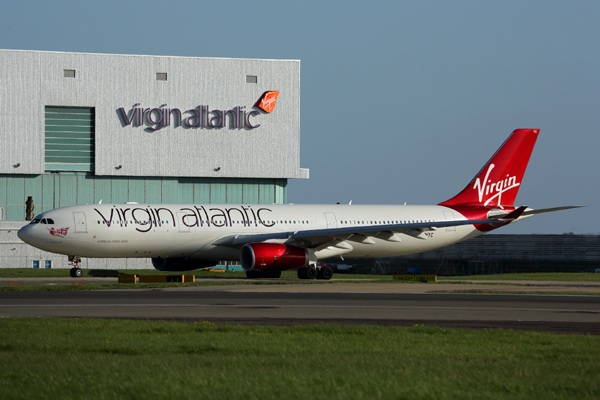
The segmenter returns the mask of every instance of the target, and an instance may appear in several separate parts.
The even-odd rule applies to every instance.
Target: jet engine
[[[152,258],[152,263],[155,269],[162,271],[185,271],[211,267],[217,264],[217,261],[207,260],[203,260],[187,258]]]
[[[245,271],[285,270],[302,268],[308,265],[309,259],[307,250],[299,247],[276,243],[250,243],[243,246],[241,250],[240,257],[241,265]]]

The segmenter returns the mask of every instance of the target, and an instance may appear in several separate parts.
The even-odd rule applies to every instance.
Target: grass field
[[[144,270],[112,270],[90,269],[82,269],[83,277],[116,277],[120,274],[155,275],[163,275],[192,274],[199,278],[234,279],[245,279],[246,275],[244,271],[213,272],[197,270],[193,271],[179,272],[159,271],[154,269]],[[6,268],[0,270],[0,278],[60,278],[58,277],[70,278],[69,269],[44,269],[22,268]],[[376,280],[387,279],[392,280],[391,276],[349,274],[335,274],[335,278]],[[283,271],[281,277],[286,279],[297,278],[297,271]]]
[[[57,269],[0,269],[0,278],[68,278],[69,283],[61,284],[38,284],[0,285],[0,291],[80,291],[118,289],[141,289],[174,287],[199,286],[246,285],[269,285],[314,284],[345,283],[341,281],[303,280],[297,279],[296,271],[283,271],[280,279],[247,279],[245,273],[240,271],[217,272],[203,271],[175,272],[163,272],[155,270],[83,270],[83,278],[70,278],[69,270]],[[84,285],[70,284],[87,277],[117,277],[119,273],[143,275],[169,275],[194,274],[197,279],[209,279],[208,281],[189,283],[139,283],[134,285],[113,283],[88,283]],[[392,276],[362,275],[337,275],[349,278],[350,282],[363,281],[367,282],[388,283],[394,282]]]
[[[438,277],[438,280],[451,281],[467,281],[471,280],[486,281],[567,281],[590,282],[600,282],[600,274],[590,273],[522,273],[518,274],[506,274],[484,275],[457,276],[449,277]]]
[[[334,274],[334,281],[310,280],[298,280],[295,271],[283,271],[281,279],[246,279],[245,272],[237,271],[220,272],[200,271],[191,271],[198,280],[202,279],[206,281],[191,283],[157,283],[128,285],[113,283],[96,283],[90,282],[85,285],[75,285],[70,282],[63,284],[40,284],[0,285],[0,291],[78,291],[116,289],[138,289],[161,288],[182,286],[259,285],[324,284],[362,283],[386,283],[391,284],[408,282],[395,281],[391,275],[370,275]],[[497,281],[510,281],[516,284],[523,282],[523,294],[533,294],[598,295],[598,292],[583,293],[575,291],[566,291],[559,293],[555,291],[544,292],[534,291],[527,291],[526,287],[532,286],[525,281],[586,282],[600,282],[600,274],[582,273],[536,273],[534,274],[515,274],[481,275],[454,277],[438,277],[438,284],[448,283],[463,284],[470,284],[475,280],[491,286],[508,285]],[[0,278],[68,278],[74,282],[78,281],[69,277],[67,269],[0,269]],[[164,272],[153,270],[84,270],[83,278],[90,277],[116,277],[119,273],[143,275],[162,274],[184,274],[172,272]],[[435,283],[430,282],[431,292],[444,293],[504,293],[497,287],[490,287],[490,290],[474,290],[470,289],[435,291]],[[412,283],[418,285],[423,283]],[[506,293],[517,293],[512,291]]]
[[[499,330],[481,331],[453,330],[422,326],[403,328],[367,326],[329,326],[317,325],[286,327],[213,325],[207,322],[191,323],[87,319],[19,319],[0,319],[0,389],[4,399],[78,399],[82,398],[109,399],[119,398],[162,399],[234,398],[255,399],[281,398],[292,399],[318,398],[337,399],[409,398],[416,399],[600,399],[600,336],[559,335]]]
[[[591,282],[600,282],[600,274],[588,273],[522,273],[517,274],[474,275],[466,276],[438,276],[438,281],[467,281],[471,280],[488,281],[568,281]],[[55,278],[59,277],[70,278],[69,269],[43,269],[21,268],[0,269],[0,278]],[[178,274],[177,272],[166,272],[153,269],[149,270],[116,270],[82,269],[83,277],[117,277],[119,273],[126,274],[150,275],[171,274]],[[241,271],[214,272],[206,271],[187,271],[179,274],[194,274],[199,279],[203,278],[228,279],[242,279],[246,278],[245,272]],[[371,280],[378,281],[393,280],[392,275],[334,274],[334,278],[338,279],[359,280]],[[284,271],[281,277],[285,279],[297,278],[296,271]]]
[[[17,277],[24,278],[60,278],[58,277],[70,278],[69,269],[44,269],[22,268],[12,268],[8,269],[0,269],[0,278],[13,278]],[[151,275],[178,274],[177,272],[166,272],[153,269],[145,270],[113,270],[91,269],[82,269],[83,277],[116,277],[120,274],[136,274]],[[190,272],[180,272],[179,274],[193,274],[198,277],[215,278],[245,278],[245,272],[237,271],[220,272],[198,271],[192,271]]]

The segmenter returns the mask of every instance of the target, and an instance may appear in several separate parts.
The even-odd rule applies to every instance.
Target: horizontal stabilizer
[[[575,206],[566,206],[550,208],[542,209],[530,209],[525,211],[525,212],[521,215],[526,216],[544,213],[557,211],[569,209],[587,207],[587,205],[577,205]]]

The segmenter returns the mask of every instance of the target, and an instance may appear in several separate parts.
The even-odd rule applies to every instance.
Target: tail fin
[[[466,188],[453,198],[438,204],[444,206],[467,205],[469,206],[508,207],[513,206],[529,160],[540,129],[519,129],[514,131],[470,183]]]

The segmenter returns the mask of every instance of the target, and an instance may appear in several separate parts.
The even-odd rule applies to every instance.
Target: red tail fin
[[[475,206],[513,206],[530,157],[540,129],[518,129],[513,132],[466,188],[453,198],[438,204],[444,206],[464,205]]]

